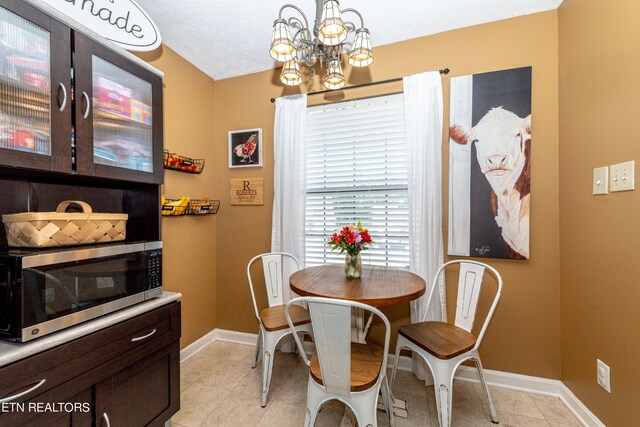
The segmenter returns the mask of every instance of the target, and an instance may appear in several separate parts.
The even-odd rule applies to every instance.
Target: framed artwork
[[[262,152],[262,129],[250,129],[246,130],[230,131],[228,135],[229,155],[229,168],[259,167],[263,167]]]
[[[449,220],[448,255],[514,259],[529,259],[531,152],[531,109],[532,67],[520,68],[451,78],[451,86],[449,144]]]

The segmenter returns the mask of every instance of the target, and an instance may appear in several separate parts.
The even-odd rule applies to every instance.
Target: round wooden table
[[[421,277],[409,271],[395,268],[367,265],[363,266],[363,273],[360,279],[349,279],[345,277],[344,266],[338,265],[323,265],[302,269],[290,275],[290,287],[297,295],[344,299],[363,303],[374,306],[383,306],[407,302],[415,299],[425,294],[426,284]]]

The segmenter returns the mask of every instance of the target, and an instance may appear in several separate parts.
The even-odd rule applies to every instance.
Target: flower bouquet
[[[332,247],[332,251],[340,248],[340,253],[347,253],[345,260],[345,273],[348,278],[357,278],[361,277],[362,271],[362,265],[360,252],[368,249],[368,246],[374,243],[372,240],[368,229],[363,227],[359,220],[356,225],[342,227],[339,232],[334,233],[328,243]]]

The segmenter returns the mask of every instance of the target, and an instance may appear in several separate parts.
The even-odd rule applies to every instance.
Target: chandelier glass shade
[[[348,63],[355,67],[366,67],[374,61],[369,30],[364,27],[364,21],[361,14],[356,9],[340,9],[339,0],[316,0],[317,4],[315,22],[313,26],[309,26],[307,18],[300,8],[292,4],[285,4],[280,9],[278,19],[274,21],[269,55],[274,59],[284,63],[280,77],[283,84],[293,86],[301,84],[303,80],[300,66],[304,64],[308,75],[314,75],[318,63],[320,71],[326,67],[326,73],[323,79],[324,85],[330,89],[341,89],[346,83],[341,63],[343,54],[348,53]],[[359,19],[359,26],[344,19],[345,14],[355,14]],[[292,9],[298,13],[287,19],[282,18],[285,9]]]
[[[274,24],[274,28],[272,34],[272,39],[270,49],[270,54],[273,59],[281,62],[285,62],[295,58],[297,52],[292,40],[287,24],[285,20],[279,19]]]
[[[348,60],[349,64],[355,67],[365,67],[373,63],[373,52],[371,46],[369,31],[365,28],[361,28],[356,31],[355,39],[353,45],[353,47]]]
[[[295,86],[301,84],[302,80],[302,76],[299,65],[295,59],[293,59],[284,63],[281,74],[280,79],[282,83],[288,86]]]
[[[332,90],[339,89],[345,86],[346,81],[344,75],[342,71],[340,60],[336,59],[332,59],[329,63],[326,76],[324,80],[324,86]]]
[[[322,12],[320,25],[318,29],[318,40],[323,44],[329,46],[336,46],[342,44],[347,39],[348,32],[342,19],[342,15],[340,10],[338,1],[334,0],[327,0],[324,4]]]

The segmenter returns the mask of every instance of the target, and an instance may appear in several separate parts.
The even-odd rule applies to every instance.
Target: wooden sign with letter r
[[[242,179],[230,179],[230,205],[264,205],[264,178],[246,178]]]

